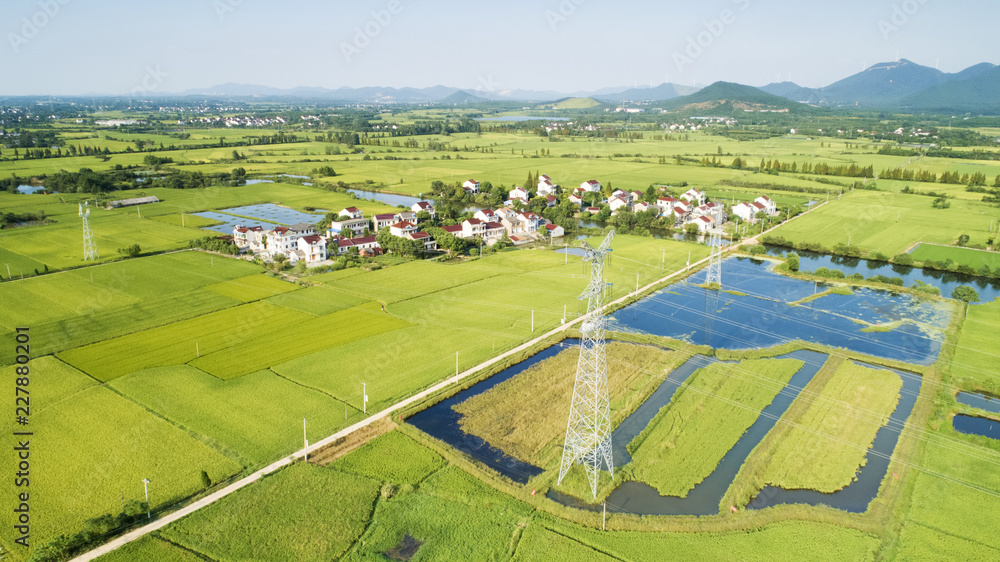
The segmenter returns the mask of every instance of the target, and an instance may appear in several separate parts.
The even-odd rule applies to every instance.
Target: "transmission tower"
[[[589,284],[578,299],[588,301],[587,311],[580,329],[582,338],[573,394],[559,476],[557,483],[561,483],[571,466],[582,462],[585,466],[593,494],[596,499],[598,476],[602,460],[613,477],[610,412],[607,375],[607,365],[604,341],[605,319],[601,311],[606,291],[611,285],[604,281],[603,270],[605,256],[611,252],[610,244],[615,234],[611,230],[599,248],[593,249],[585,241],[581,244],[586,253],[584,260],[591,262],[591,276]]]
[[[710,246],[710,257],[706,277],[706,286],[716,282],[721,289],[721,261],[722,251],[721,230],[715,229],[709,230],[710,236],[709,244]]]
[[[97,259],[98,255],[92,232],[89,225],[89,219],[90,211],[89,202],[85,205],[81,204],[79,207],[79,215],[82,219],[83,229],[84,261]]]

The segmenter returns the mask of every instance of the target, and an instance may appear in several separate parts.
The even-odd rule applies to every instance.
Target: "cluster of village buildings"
[[[233,232],[234,243],[242,250],[270,259],[282,255],[293,264],[301,260],[311,264],[356,250],[362,256],[381,255],[382,249],[375,234],[387,228],[392,235],[420,242],[426,251],[437,251],[438,243],[429,233],[421,230],[418,214],[425,211],[432,220],[437,215],[432,202],[419,201],[406,210],[367,217],[356,207],[343,208],[325,232],[317,232],[314,226],[306,223],[269,228],[237,225]],[[514,210],[516,200],[526,205],[532,199],[542,198],[548,207],[557,206],[560,189],[547,175],[540,175],[534,198],[524,187],[516,187],[508,192],[508,199],[500,209],[482,209],[461,223],[441,228],[457,238],[469,239],[490,246],[506,236],[516,246],[544,239],[563,237],[564,229],[528,210]],[[724,204],[717,202],[706,202],[706,194],[696,189],[691,189],[677,197],[664,196],[651,203],[643,200],[643,193],[615,190],[605,202],[613,215],[626,208],[634,212],[655,211],[659,217],[673,217],[676,228],[692,223],[703,233],[722,226],[728,219]],[[743,202],[732,207],[732,213],[744,221],[752,223],[761,211],[768,215],[776,214],[776,204],[764,195],[751,202]],[[587,193],[601,193],[602,187],[597,180],[587,180],[566,197],[584,212],[596,214],[602,211],[602,207],[583,207]],[[466,193],[479,193],[480,183],[471,178],[462,184]]]

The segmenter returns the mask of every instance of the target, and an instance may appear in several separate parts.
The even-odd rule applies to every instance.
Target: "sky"
[[[758,86],[790,79],[802,86],[822,87],[875,64],[901,57],[951,73],[981,62],[1000,63],[993,38],[1000,11],[997,0],[828,0],[710,0],[706,1],[508,0],[500,1],[360,0],[352,1],[176,0],[161,2],[126,0],[6,0],[0,4],[0,95],[64,95],[172,93],[230,82],[278,87],[425,87],[439,85],[491,92],[519,89],[573,93],[611,87],[657,85],[664,82],[705,85],[722,80]]]

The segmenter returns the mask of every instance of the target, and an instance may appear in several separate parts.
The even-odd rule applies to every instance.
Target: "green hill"
[[[587,109],[602,105],[601,102],[589,97],[583,98],[575,98],[571,97],[556,101],[553,108],[558,109]]]
[[[692,94],[667,101],[661,106],[665,109],[679,111],[727,110],[732,111],[774,111],[787,110],[791,112],[804,110],[808,107],[776,95],[771,94],[750,86],[720,81],[712,84]]]

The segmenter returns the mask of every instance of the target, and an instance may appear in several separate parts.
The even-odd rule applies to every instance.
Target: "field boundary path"
[[[211,494],[162,517],[144,526],[131,531],[75,558],[72,562],[84,562],[96,559],[220,500],[303,457],[385,417],[391,417],[392,413],[424,399],[515,354],[522,352],[565,330],[582,320],[580,316],[516,347],[458,374],[398,402],[321,440],[291,454]],[[632,292],[626,294],[608,303],[602,308],[602,312],[655,288],[655,287],[708,262],[711,258],[707,257],[656,280]]]

